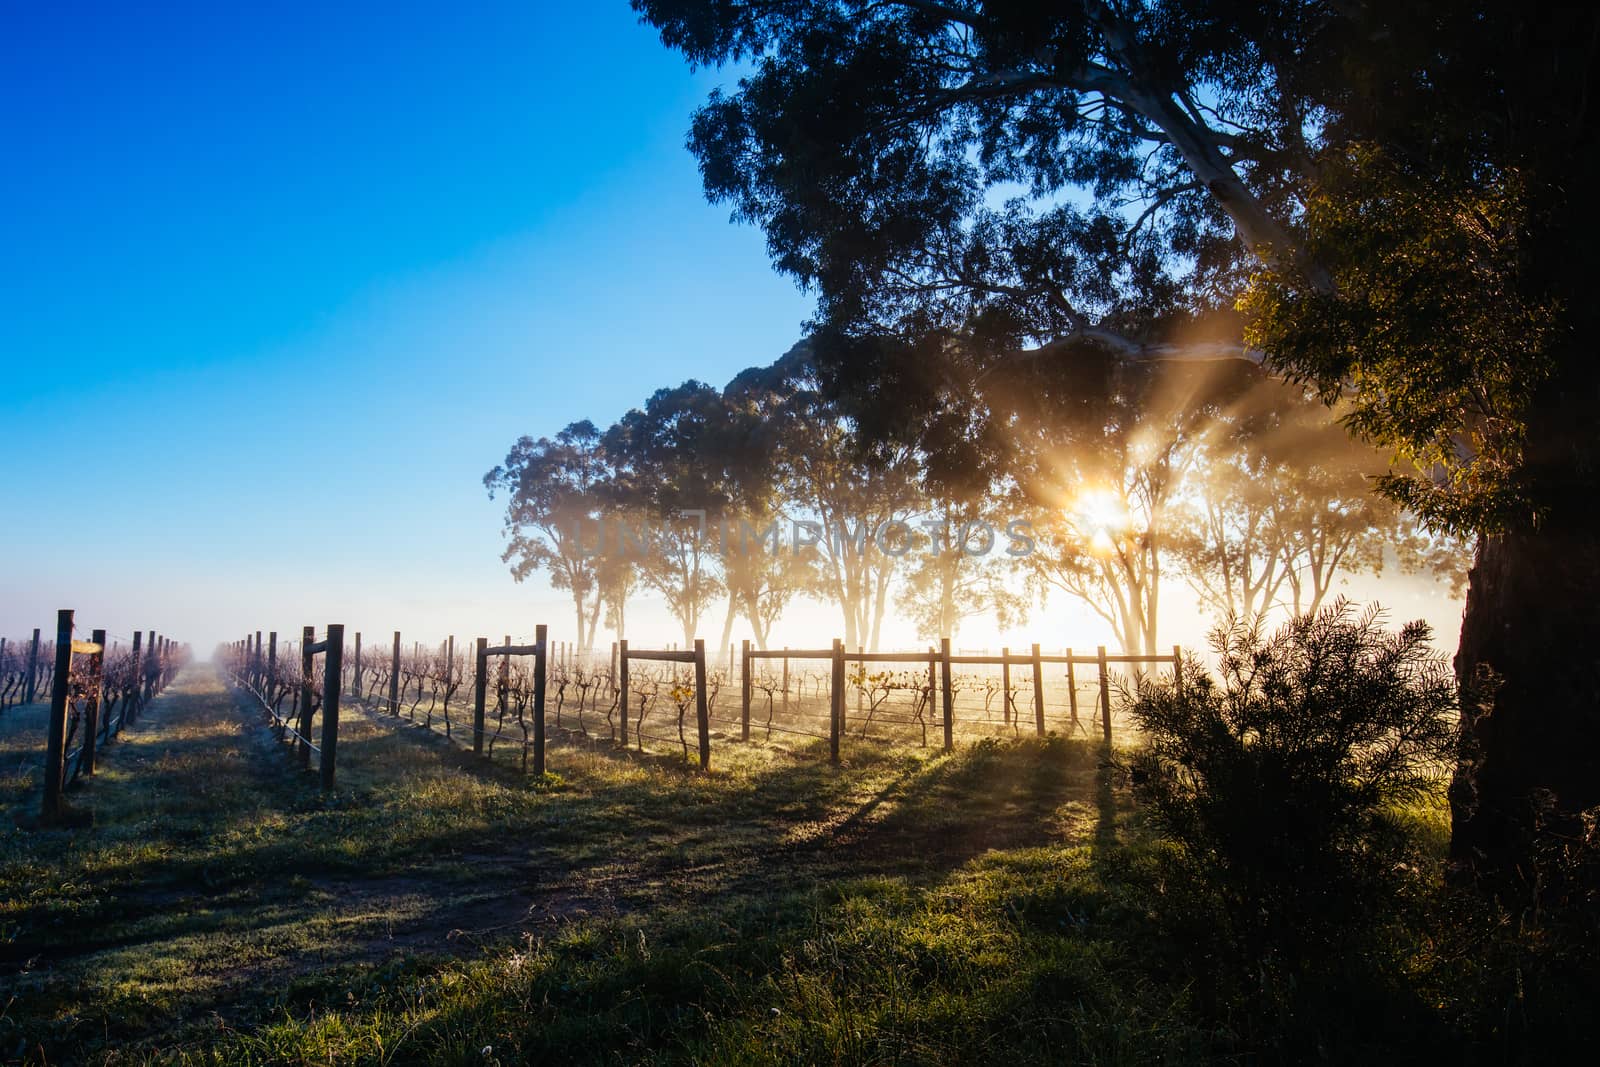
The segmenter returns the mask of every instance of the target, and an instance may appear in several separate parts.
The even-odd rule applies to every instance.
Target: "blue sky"
[[[0,632],[16,635],[74,606],[84,626],[162,628],[205,643],[238,630],[334,621],[419,635],[526,629],[565,602],[543,589],[513,585],[499,561],[499,513],[478,482],[519,433],[550,433],[574,418],[612,419],[656,388],[692,376],[718,383],[793,343],[810,302],[769,268],[760,232],[728,224],[726,209],[706,204],[684,138],[692,109],[726,74],[690,71],[620,1],[589,4],[353,5],[6,5],[0,17],[0,129],[8,162],[0,171],[0,406],[9,518],[0,529]]]
[[[797,338],[811,302],[770,268],[759,230],[729,224],[726,209],[706,204],[684,138],[692,110],[728,72],[690,72],[620,0],[577,4],[80,5],[10,1],[0,7],[0,424],[6,521],[0,524],[0,633],[16,638],[73,606],[82,626],[121,635],[153,627],[205,648],[246,631],[338,622],[370,634],[529,636],[536,621],[567,637],[568,600],[536,580],[516,586],[499,560],[501,504],[487,500],[479,481],[519,434],[548,434],[581,417],[605,425],[657,388],[693,377],[720,384],[744,367],[775,358]],[[961,643],[1097,644],[1110,636],[1079,604],[1056,603],[1012,635],[969,622]],[[1434,590],[1384,589],[1398,616],[1428,615],[1452,643],[1458,606]],[[839,630],[835,610],[804,603],[785,620],[776,640],[804,644]],[[679,640],[663,609],[646,601],[630,607],[630,637]],[[1170,639],[1198,643],[1205,627],[1180,589]],[[887,644],[912,642],[910,626],[890,625]]]

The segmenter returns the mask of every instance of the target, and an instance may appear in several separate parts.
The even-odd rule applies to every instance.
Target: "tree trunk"
[[[1600,379],[1589,360],[1567,350],[1560,378],[1541,391],[1530,420],[1526,474],[1534,497],[1548,508],[1540,522],[1481,540],[1472,572],[1455,671],[1463,689],[1462,754],[1451,788],[1453,868],[1489,889],[1525,899],[1532,886],[1535,852],[1542,839],[1571,832],[1581,811],[1600,804],[1600,559],[1600,536],[1592,512],[1600,447],[1592,420],[1600,401]]]
[[[736,613],[736,596],[730,589],[728,596],[728,601],[720,643],[715,647],[719,652],[728,648],[731,643],[731,636]]]
[[[595,636],[602,607],[602,600],[597,590],[592,602],[587,623],[587,630],[581,642],[580,651],[586,654],[593,650],[595,640]]]

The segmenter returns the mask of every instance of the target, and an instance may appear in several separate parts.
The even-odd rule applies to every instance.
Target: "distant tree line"
[[[483,483],[506,501],[504,558],[519,581],[537,572],[570,596],[579,645],[592,648],[601,623],[624,636],[629,602],[646,593],[663,600],[688,644],[718,624],[723,648],[741,619],[764,649],[780,616],[799,597],[837,607],[846,644],[877,649],[891,612],[911,618],[924,639],[955,637],[964,620],[984,614],[1011,625],[1053,595],[1076,598],[1106,622],[1124,651],[1154,653],[1162,598],[1187,584],[1210,615],[1247,621],[1280,609],[1315,612],[1343,575],[1393,569],[1461,581],[1465,559],[1459,542],[1425,532],[1395,504],[1373,493],[1369,479],[1387,469],[1385,457],[1354,441],[1318,398],[1233,362],[1048,365],[980,377],[951,373],[893,414],[920,426],[914,436],[863,431],[855,414],[829,391],[806,342],[768,366],[748,368],[721,389],[697,381],[659,390],[604,431],[588,420],[571,423],[552,437],[522,437]],[[929,356],[949,367],[949,352]]]

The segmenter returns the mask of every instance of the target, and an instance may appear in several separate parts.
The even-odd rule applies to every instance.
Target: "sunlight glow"
[[[1095,533],[1097,540],[1103,534],[1108,542],[1111,534],[1125,529],[1131,523],[1125,502],[1120,496],[1106,489],[1095,489],[1083,492],[1076,499],[1070,509],[1078,525]]]

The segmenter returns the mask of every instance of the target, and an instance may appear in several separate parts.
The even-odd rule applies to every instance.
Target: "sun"
[[[1129,525],[1130,520],[1125,503],[1118,495],[1103,489],[1094,489],[1080,493],[1069,510],[1082,527],[1093,531],[1097,539],[1103,536],[1109,540],[1111,534],[1121,531]]]

